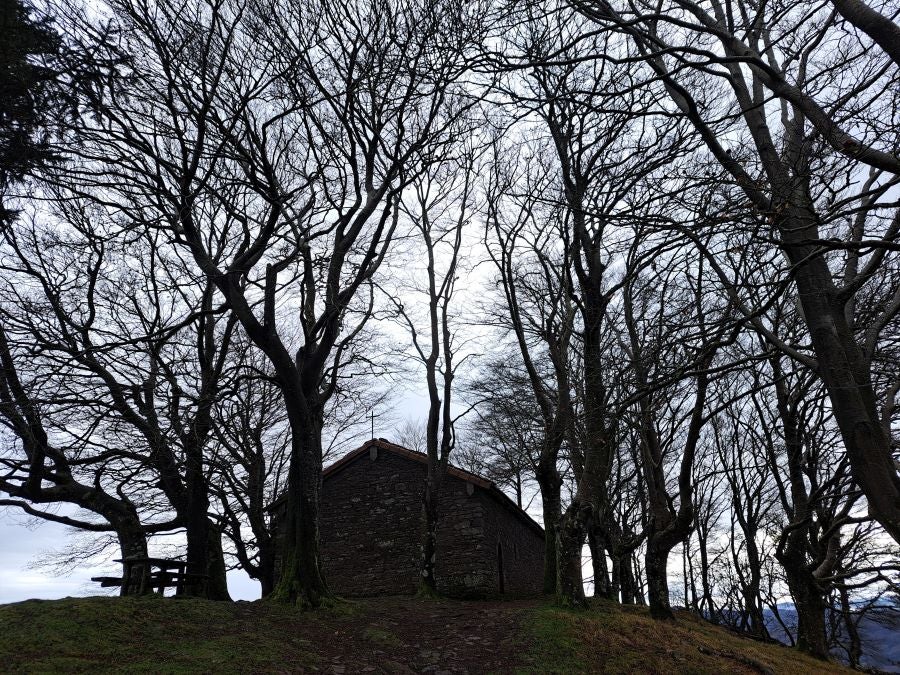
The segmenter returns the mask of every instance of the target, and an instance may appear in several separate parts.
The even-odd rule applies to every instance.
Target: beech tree
[[[900,248],[897,26],[891,6],[846,0],[761,6],[744,0],[584,0],[539,4],[307,0],[109,0],[100,4],[55,4],[57,38],[44,16],[14,2],[7,21],[21,28],[2,53],[5,99],[0,102],[0,505],[116,540],[124,557],[145,557],[159,534],[185,534],[191,594],[226,598],[225,568],[244,569],[269,597],[314,608],[331,601],[317,541],[323,466],[366,432],[404,368],[428,397],[427,421],[401,429],[401,439],[427,455],[420,575],[424,592],[437,590],[442,480],[453,461],[490,477],[526,507],[540,503],[546,531],[543,590],[564,605],[588,609],[585,586],[613,603],[649,604],[652,617],[672,621],[676,602],[707,619],[758,637],[777,636],[822,659],[839,650],[852,665],[865,660],[862,626],[900,586],[900,477],[897,466],[900,377]],[[287,502],[282,540],[271,529],[266,507],[280,497]]]
[[[288,455],[290,447],[290,428],[279,387],[267,358],[239,331],[232,342],[225,386],[216,402],[212,432],[215,437],[209,460],[211,490],[214,497],[213,512],[229,545],[225,552],[226,559],[260,583],[262,597],[268,597],[274,589],[277,573],[275,565],[277,535],[269,518],[269,508],[284,492],[288,471]],[[381,419],[387,398],[367,366],[371,353],[359,367],[345,362],[341,367],[340,384],[326,406],[323,428],[323,459],[329,459],[356,444],[369,433],[371,415]]]
[[[193,575],[187,592],[217,599],[227,598],[220,535],[209,521],[207,471],[204,461],[233,320],[218,321],[210,286],[195,288],[179,279],[181,267],[159,257],[151,242],[137,238],[128,243],[128,252],[143,250],[147,258],[132,263],[121,245],[103,239],[94,212],[77,200],[62,203],[53,226],[44,225],[40,217],[21,218],[14,226],[4,229],[2,308],[9,391],[9,418],[25,452],[24,463],[10,462],[14,473],[25,470],[33,477],[17,488],[8,483],[5,491],[38,502],[53,502],[53,493],[42,490],[39,476],[52,476],[41,447],[51,448],[61,467],[83,467],[99,487],[107,484],[133,518],[146,524],[119,525],[120,539],[135,538],[135,542],[121,544],[126,557],[147,556],[145,533],[183,526],[186,532],[188,568]],[[36,391],[30,394],[21,381],[26,372]],[[59,501],[73,501],[61,491]]]
[[[897,66],[882,53],[852,32],[841,34],[836,30],[835,15],[822,6],[809,16],[796,12],[759,11],[743,1],[713,2],[707,7],[690,1],[658,6],[632,2],[615,5],[604,0],[589,0],[572,4],[596,23],[627,36],[646,68],[645,82],[661,82],[674,107],[691,123],[711,155],[746,200],[746,209],[768,224],[769,239],[786,257],[811,342],[810,350],[798,350],[776,341],[786,352],[817,372],[827,389],[856,481],[865,493],[870,511],[896,541],[900,541],[900,476],[894,463],[890,432],[891,418],[884,418],[881,403],[895,396],[895,378],[882,376],[877,365],[880,338],[896,320],[900,304],[896,287],[887,288],[878,309],[864,320],[854,308],[856,299],[868,294],[878,271],[891,268],[900,219],[885,194],[900,175],[900,158],[896,153],[897,127],[888,108],[896,103]],[[865,203],[851,227],[838,228],[840,208],[833,207],[848,200]],[[886,27],[871,11],[865,25],[876,35]],[[863,21],[848,2],[837,9]],[[838,44],[842,57],[838,63],[831,62]],[[844,273],[835,273],[833,265],[841,265]]]
[[[529,378],[518,358],[518,352],[508,348],[476,366],[474,375],[466,386],[467,399],[476,405],[472,418],[465,426],[461,447],[457,450],[456,461],[467,470],[486,477],[513,494],[518,507],[525,509],[530,501],[529,494],[536,480],[541,435],[540,412],[534,404]],[[555,587],[555,573],[551,576],[545,572],[545,592],[552,594]],[[551,582],[548,591],[546,584],[548,576]],[[555,565],[555,552],[551,560]]]
[[[437,541],[441,488],[457,438],[456,424],[459,416],[453,409],[454,382],[459,368],[470,355],[465,352],[468,340],[459,333],[457,280],[468,271],[463,266],[465,235],[475,207],[474,187],[479,151],[471,141],[457,148],[449,147],[452,154],[440,163],[427,165],[419,178],[412,182],[410,193],[401,206],[404,217],[409,219],[415,252],[423,251],[425,263],[421,289],[413,286],[414,293],[421,295],[422,309],[407,293],[405,301],[389,291],[388,298],[395,320],[408,332],[414,359],[423,367],[428,401],[428,415],[424,431],[424,441],[427,466],[423,497],[424,528],[423,532],[420,587],[424,594],[434,594],[438,592],[435,572],[438,552]]]
[[[466,107],[456,103],[455,82],[465,68],[463,56],[478,22],[448,6],[428,2],[396,8],[382,3],[347,6],[326,1],[305,3],[198,3],[183,11],[167,3],[154,7],[115,1],[106,7],[122,30],[121,50],[130,60],[113,88],[84,93],[97,120],[75,151],[82,162],[68,174],[93,200],[126,216],[122,226],[161,232],[164,245],[194,261],[197,271],[211,283],[250,340],[271,361],[291,427],[284,562],[275,597],[316,607],[329,593],[320,569],[317,522],[322,463],[321,436],[325,406],[337,387],[339,365],[370,315],[367,300],[360,295],[385,257],[395,229],[400,191],[416,174],[421,155],[439,148]],[[300,344],[292,343],[279,328],[286,313],[300,325]],[[72,31],[90,32],[90,22],[74,16]],[[288,292],[299,304],[284,303]]]
[[[529,415],[539,412],[541,428],[533,449],[537,456],[534,472],[540,490],[545,533],[544,592],[551,595],[557,591],[558,563],[558,525],[562,510],[561,496],[560,451],[567,437],[571,438],[574,410],[572,399],[572,344],[576,328],[576,310],[571,298],[571,273],[568,262],[567,231],[561,210],[553,205],[544,209],[542,202],[555,184],[552,167],[538,161],[531,163],[532,171],[521,178],[508,174],[504,167],[512,165],[526,152],[531,159],[539,157],[540,143],[516,153],[503,153],[497,144],[487,191],[485,242],[503,294],[499,323],[511,333],[531,394],[520,404],[519,411]],[[513,422],[521,429],[522,422]]]

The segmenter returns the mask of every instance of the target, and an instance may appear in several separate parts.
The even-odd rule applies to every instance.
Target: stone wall
[[[415,593],[418,585],[424,519],[421,500],[426,472],[425,464],[381,448],[373,447],[323,480],[320,529],[323,569],[329,586],[339,595],[360,596]],[[540,592],[543,572],[543,540],[539,532],[530,528],[514,512],[515,504],[503,504],[502,497],[449,474],[444,481],[439,505],[438,552],[436,570],[439,592],[455,597],[482,597],[500,593],[497,542],[503,547],[504,590],[511,594]],[[282,505],[273,515],[276,520],[284,514]]]
[[[483,505],[485,520],[484,544],[493,554],[494,588],[499,592],[501,587],[500,578],[502,565],[503,593],[513,595],[529,595],[541,593],[543,588],[544,554],[544,544],[543,533],[536,524],[529,524],[517,513],[518,507],[510,500],[492,491],[478,489],[477,494]]]
[[[321,534],[323,565],[328,582],[334,591],[342,595],[372,595],[415,592],[419,561],[419,546],[422,518],[420,497],[423,475],[412,463],[380,450],[374,460],[368,455],[364,455],[334,475],[328,477],[323,483],[321,517]]]

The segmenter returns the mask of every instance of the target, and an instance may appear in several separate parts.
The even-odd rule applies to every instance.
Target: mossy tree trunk
[[[293,416],[288,406],[292,429],[292,451],[289,467],[282,564],[281,573],[270,597],[274,600],[311,608],[319,607],[330,595],[321,566],[319,548],[319,514],[322,473],[321,444],[321,421],[295,405]]]

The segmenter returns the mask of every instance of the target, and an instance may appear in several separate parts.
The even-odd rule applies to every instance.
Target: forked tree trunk
[[[623,604],[634,604],[637,591],[633,571],[632,556],[635,549],[639,544],[638,540],[631,535],[624,533],[622,529],[610,516],[604,519],[602,528],[598,528],[597,538],[604,543],[612,562],[612,570],[608,595],[610,599],[619,601]]]
[[[709,575],[709,565],[708,558],[707,537],[702,528],[698,528],[698,534],[700,558],[700,573],[702,589],[702,606],[701,613],[709,621],[714,624],[718,624],[718,617],[716,614],[712,596],[711,583]]]
[[[810,567],[815,564],[816,555],[812,541],[815,537],[811,532],[814,510],[810,502],[805,475],[803,435],[799,426],[796,405],[791,401],[787,386],[781,375],[779,359],[774,357],[771,362],[775,381],[775,388],[785,445],[792,509],[787,512],[789,522],[783,531],[775,555],[785,572],[787,583],[795,604],[798,620],[796,645],[798,649],[818,658],[828,659],[825,632],[825,603],[823,590],[817,582]],[[818,542],[819,547],[827,543]]]

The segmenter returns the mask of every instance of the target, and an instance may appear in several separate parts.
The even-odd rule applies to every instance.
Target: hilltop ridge
[[[839,665],[813,660],[785,647],[756,642],[711,625],[683,612],[673,624],[652,621],[645,609],[601,603],[588,612],[561,611],[541,600],[493,601],[462,601],[393,597],[339,602],[330,609],[308,612],[265,601],[229,603],[155,597],[133,598],[89,597],[47,601],[34,600],[0,606],[0,659],[4,672],[167,672],[264,673],[268,672],[381,673],[622,673],[832,673],[851,672]]]

